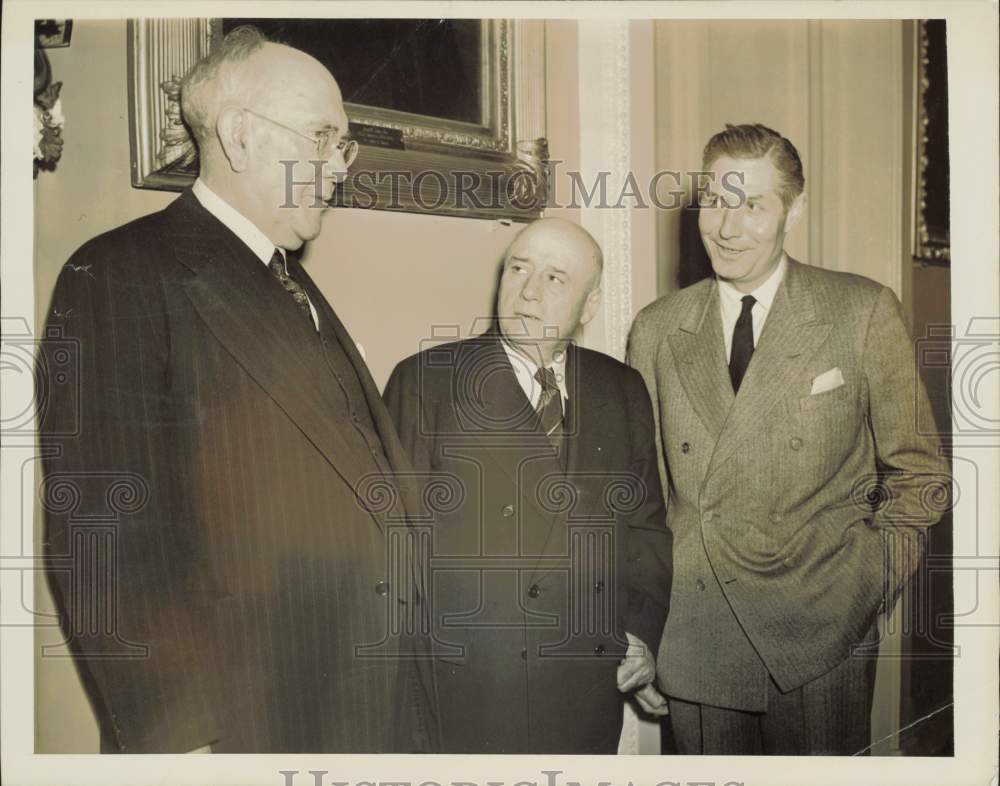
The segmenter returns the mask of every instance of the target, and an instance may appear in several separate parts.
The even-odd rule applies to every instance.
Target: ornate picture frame
[[[916,25],[916,48],[915,101],[914,176],[913,257],[920,262],[939,265],[950,265],[949,186],[948,98],[946,35],[945,20],[920,20]]]
[[[540,217],[548,196],[547,166],[548,154],[545,126],[544,22],[537,20],[482,19],[485,122],[482,126],[424,115],[346,103],[352,133],[361,149],[348,177],[336,193],[333,205],[445,215],[526,221]],[[180,80],[195,62],[217,46],[222,36],[223,19],[157,19],[131,19],[128,24],[128,75],[132,185],[137,188],[180,191],[191,184],[197,175],[197,152],[180,115]],[[317,25],[337,23],[337,19],[314,20]]]

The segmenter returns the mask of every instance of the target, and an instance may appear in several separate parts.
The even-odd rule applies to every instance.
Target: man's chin
[[[734,284],[743,278],[747,273],[746,266],[737,261],[732,261],[720,258],[714,255],[710,255],[710,262],[714,273],[720,279],[728,281]]]
[[[318,219],[314,224],[310,222],[307,226],[296,227],[295,234],[300,246],[305,243],[316,239],[321,234],[322,224]]]

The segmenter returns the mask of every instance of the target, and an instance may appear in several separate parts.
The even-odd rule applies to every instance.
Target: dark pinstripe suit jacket
[[[388,627],[387,612],[413,596],[414,566],[387,559],[387,528],[405,521],[405,495],[392,479],[371,485],[379,473],[370,447],[346,417],[326,355],[328,343],[340,341],[359,382],[376,428],[390,469],[405,473],[408,465],[378,392],[344,327],[307,276],[302,281],[319,313],[323,342],[266,267],[188,192],[162,212],[142,218],[86,243],[63,268],[53,297],[45,359],[69,342],[80,386],[56,384],[57,364],[43,365],[42,445],[54,449],[45,462],[46,550],[50,577],[67,633],[110,748],[128,752],[177,752],[212,743],[215,751],[383,751],[412,748],[411,711],[428,684],[410,680],[417,667],[387,656],[401,644]],[[358,487],[388,489],[397,507],[370,506]]]
[[[675,579],[673,601],[658,660],[661,684],[669,694],[685,700],[743,710],[764,710],[769,674],[783,691],[795,688],[835,667],[862,640],[887,596],[890,603],[915,569],[922,550],[921,530],[939,519],[950,481],[935,438],[918,433],[916,411],[928,407],[899,303],[890,290],[864,278],[790,262],[737,397],[727,373],[716,280],[709,279],[658,300],[638,314],[630,337],[629,362],[642,373],[653,399],[670,525],[675,534]],[[845,384],[812,395],[813,379],[839,368]],[[883,492],[876,492],[878,472],[883,472]],[[890,504],[873,505],[880,497]]]
[[[607,355],[575,347],[568,349],[564,457],[556,457],[495,333],[432,348],[399,363],[387,385],[384,397],[417,469],[455,489],[433,512],[433,614],[444,753],[615,753],[622,722],[622,698],[615,686],[626,630],[656,649],[670,604],[671,544],[656,467],[651,406],[639,375]]]

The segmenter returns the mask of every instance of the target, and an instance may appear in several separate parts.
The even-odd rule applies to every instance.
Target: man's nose
[[[348,175],[348,166],[344,157],[343,152],[335,147],[333,151],[327,158],[323,168],[324,176],[328,177],[332,177],[341,182]]]
[[[725,206],[721,208],[722,215],[719,230],[719,236],[726,238],[730,238],[740,234],[740,226],[741,212],[739,208]]]
[[[531,301],[536,301],[540,299],[541,295],[541,287],[537,274],[529,276],[521,290],[521,295],[523,299]]]

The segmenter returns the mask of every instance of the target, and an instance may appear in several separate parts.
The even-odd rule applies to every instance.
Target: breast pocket
[[[857,388],[855,384],[845,382],[845,383],[836,388],[819,393],[804,396],[798,399],[798,407],[800,411],[807,412],[825,407],[833,407],[845,402],[849,402],[857,395]]]
[[[771,435],[779,460],[781,476],[778,480],[787,493],[794,497],[805,488],[811,487],[828,479],[842,466],[847,456],[856,449],[863,437],[865,407],[862,381],[849,378],[844,384],[834,389],[813,395],[798,396],[788,399],[789,416],[786,424]]]

